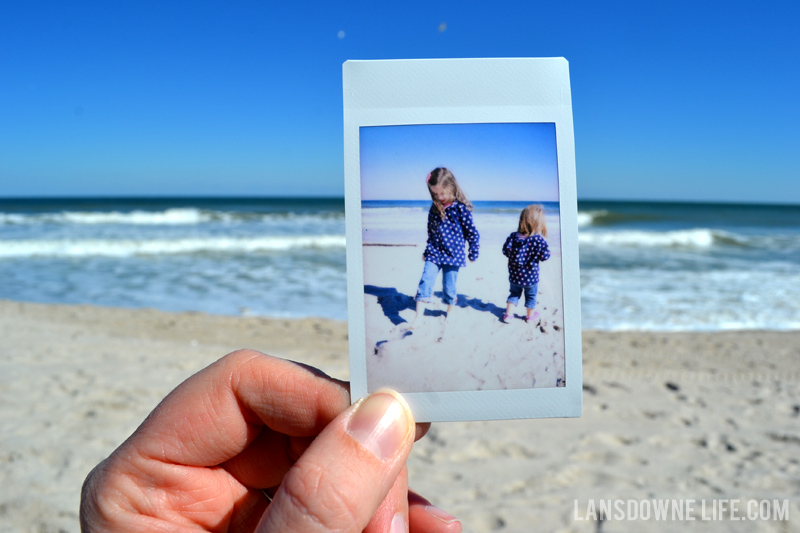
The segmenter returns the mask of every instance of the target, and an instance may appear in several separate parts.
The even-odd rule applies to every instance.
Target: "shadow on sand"
[[[363,288],[365,293],[375,296],[385,315],[395,326],[408,321],[400,316],[400,312],[407,309],[416,310],[416,303],[413,297],[398,292],[396,288],[367,285]],[[486,303],[476,298],[468,298],[464,295],[458,294],[456,305],[461,308],[472,308],[478,311],[492,314],[500,321],[505,311],[505,307],[499,307],[492,303]],[[427,308],[424,316],[444,316],[446,312]],[[443,298],[443,292],[436,292],[435,297]]]
[[[457,300],[456,305],[461,308],[465,308],[469,307],[479,311],[488,313],[494,315],[500,322],[505,312],[505,307],[501,307],[489,302],[483,302],[482,300],[475,298],[468,298],[464,295],[459,294]]]
[[[365,285],[364,290],[365,294],[369,294],[377,297],[377,300],[382,309],[384,314],[395,326],[407,321],[399,315],[400,312],[407,309],[416,310],[416,304],[414,298],[405,294],[399,292],[394,288],[386,288],[369,285]]]

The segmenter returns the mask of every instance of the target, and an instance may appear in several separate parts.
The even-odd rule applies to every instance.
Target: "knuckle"
[[[262,353],[255,350],[245,348],[236,350],[226,355],[223,359],[226,360],[231,360],[234,364],[238,362],[245,362],[251,359],[255,358],[268,356]]]
[[[317,524],[319,528],[327,531],[340,532],[361,531],[363,524],[359,524],[359,517],[357,497],[358,491],[349,489],[347,482],[341,479],[333,480],[326,473],[329,469],[307,460],[297,464],[292,468],[293,472],[285,478],[282,488],[291,505],[302,518]]]

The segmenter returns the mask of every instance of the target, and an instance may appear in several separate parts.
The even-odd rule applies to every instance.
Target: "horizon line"
[[[0,196],[0,202],[29,201],[43,201],[92,200],[96,201],[109,200],[238,200],[311,200],[346,201],[344,196],[323,195],[319,196],[303,195],[215,195],[157,195],[58,195],[36,196]],[[578,198],[578,202],[635,203],[709,204],[718,205],[800,206],[800,202],[792,201],[781,202],[772,200],[768,201],[719,200],[697,199],[658,199],[636,198]],[[382,201],[395,201],[388,199]]]

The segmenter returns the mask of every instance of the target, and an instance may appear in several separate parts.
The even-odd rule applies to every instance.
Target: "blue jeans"
[[[443,289],[443,302],[448,305],[455,304],[457,297],[456,284],[459,267],[448,265],[437,265],[430,261],[426,261],[424,267],[415,300],[427,303],[431,301],[430,300],[436,278],[440,270],[442,271]]]
[[[529,309],[534,309],[536,304],[536,299],[538,288],[538,283],[531,286],[524,286],[511,282],[510,283],[510,294],[506,302],[516,306],[523,291],[525,292],[525,307]]]

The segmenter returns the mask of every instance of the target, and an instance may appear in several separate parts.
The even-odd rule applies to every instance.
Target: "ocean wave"
[[[636,248],[676,248],[702,250],[714,247],[736,249],[741,251],[756,250],[784,254],[796,254],[800,249],[800,235],[795,234],[775,235],[765,235],[761,234],[745,235],[728,231],[705,228],[667,231],[662,232],[637,230],[623,231],[603,231],[597,229],[579,232],[579,244],[593,247],[603,247],[614,246]]]
[[[0,224],[73,224],[82,225],[111,224],[150,225],[174,225],[195,224],[211,220],[212,216],[208,213],[194,208],[172,208],[161,211],[149,211],[137,210],[126,212],[110,211],[106,212],[78,211],[70,211],[55,213],[27,214],[9,213],[0,213]]]
[[[579,211],[577,215],[577,221],[579,227],[584,227],[593,225],[597,219],[604,216],[608,214],[608,211],[602,210],[598,210],[594,211]]]
[[[136,240],[110,240],[106,239],[86,240],[15,240],[0,241],[0,258],[27,257],[87,257],[91,256],[124,257],[138,255],[160,255],[214,253],[231,254],[253,252],[283,251],[302,248],[345,248],[345,237],[341,235],[324,235],[322,236],[291,236],[251,238],[200,238]]]
[[[616,225],[657,221],[660,217],[652,213],[628,213],[603,209],[594,209],[596,210],[582,211],[578,211],[578,223],[580,227],[589,226],[612,226]]]
[[[681,322],[672,323],[661,320],[638,320],[611,322],[584,323],[584,329],[591,330],[622,331],[650,331],[673,332],[704,332],[750,330],[792,331],[800,329],[800,320],[794,319],[788,319],[771,322],[764,322],[743,318],[739,320],[729,320],[715,321],[716,317],[712,316],[704,321],[698,320],[688,324]]]
[[[739,269],[679,270],[642,268],[621,270],[611,269],[584,269],[581,274],[582,323],[586,329],[620,330],[706,331],[737,329],[760,329],[781,330],[800,329],[800,269],[796,265],[774,264],[761,264]]]
[[[266,213],[239,211],[221,211],[192,208],[171,208],[160,211],[152,211],[136,210],[127,212],[115,211],[100,212],[86,211],[69,211],[54,213],[23,214],[17,213],[0,213],[0,225],[70,224],[79,225],[192,225],[213,222],[226,222],[247,221],[266,222],[273,221],[312,222],[320,220],[343,218],[342,212],[297,213]]]
[[[646,221],[651,221],[656,219],[655,215],[647,214],[625,213],[601,209],[598,210],[582,211],[578,211],[578,225],[582,227],[585,226],[608,226]]]
[[[584,232],[579,234],[579,243],[583,245],[596,246],[661,247],[676,247],[709,248],[719,239],[735,240],[735,236],[719,231],[707,229],[694,229],[663,232],[629,231],[605,232]]]

